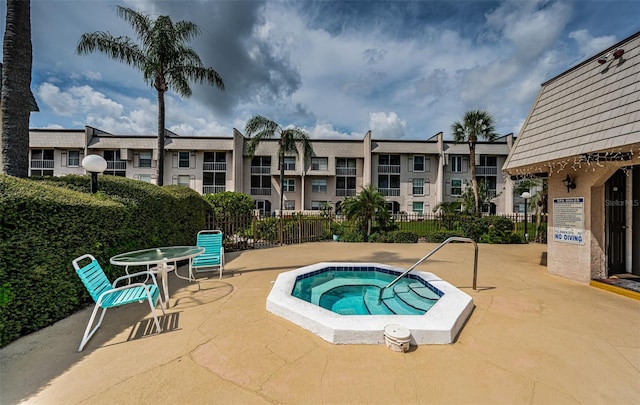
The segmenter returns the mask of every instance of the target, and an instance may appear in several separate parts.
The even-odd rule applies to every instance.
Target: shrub
[[[443,230],[439,230],[441,231],[436,231],[428,233],[425,237],[425,242],[436,243],[441,243],[450,237],[461,237],[465,236],[460,232],[456,231]]]
[[[418,234],[414,232],[408,231],[393,231],[388,233],[387,241],[394,243],[417,243],[419,238]]]
[[[464,236],[472,239],[477,242],[498,244],[503,243],[512,243],[513,237],[514,222],[508,218],[500,216],[486,216],[482,217],[468,216],[464,216],[460,221]]]
[[[109,265],[109,257],[122,252],[158,246],[194,244],[197,231],[204,228],[205,214],[210,208],[197,192],[182,186],[161,187],[129,179],[111,176],[99,176],[99,192],[94,195],[88,194],[90,181],[88,176],[68,176],[38,180],[16,178],[0,174],[0,307],[0,346],[4,346],[17,338],[45,327],[70,315],[91,300],[71,265],[71,260],[85,253],[90,253],[98,259],[110,280],[124,274],[124,268]]]

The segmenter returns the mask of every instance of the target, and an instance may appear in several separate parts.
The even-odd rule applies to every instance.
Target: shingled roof
[[[532,107],[514,146],[505,163],[503,169],[511,174],[529,166],[596,152],[609,151],[630,145],[640,143],[640,31],[608,49],[544,83]],[[620,57],[619,52],[614,56],[616,50],[625,50]],[[607,55],[606,61],[600,61]]]

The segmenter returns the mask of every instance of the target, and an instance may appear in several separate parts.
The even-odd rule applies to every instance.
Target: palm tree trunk
[[[3,57],[1,106],[2,126],[0,164],[0,172],[13,176],[27,178],[29,173],[29,119],[32,99],[30,90],[32,63],[32,49],[30,19],[30,1],[18,0],[7,0],[6,24],[3,42]]]
[[[163,186],[164,182],[164,169],[165,155],[164,151],[165,137],[165,112],[164,91],[158,89],[158,147],[157,145],[158,153],[157,186]]]
[[[469,144],[470,155],[469,160],[470,169],[472,185],[472,188],[474,196],[474,214],[478,214],[480,212],[479,207],[479,198],[478,185],[476,177],[475,154],[475,142],[470,141]]]

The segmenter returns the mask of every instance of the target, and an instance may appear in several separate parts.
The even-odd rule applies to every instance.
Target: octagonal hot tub
[[[333,344],[379,344],[385,341],[384,332],[385,326],[393,324],[404,326],[411,332],[411,345],[452,343],[473,310],[473,302],[470,296],[432,273],[417,271],[410,271],[400,289],[386,290],[382,296],[374,294],[375,289],[381,290],[391,280],[403,273],[403,269],[376,263],[322,262],[280,274],[277,278],[267,299],[267,310],[304,328]],[[335,297],[343,290],[363,290],[362,303],[350,309],[352,297]],[[385,301],[393,295],[404,295],[408,296],[400,300],[402,305],[411,307],[419,311],[394,310],[396,304],[385,305]],[[374,272],[374,277],[368,277],[368,281],[358,280],[358,272]],[[318,280],[303,285],[309,277],[313,277]],[[348,274],[345,281],[340,274]],[[360,288],[366,283],[369,288]],[[425,302],[420,302],[421,296]]]

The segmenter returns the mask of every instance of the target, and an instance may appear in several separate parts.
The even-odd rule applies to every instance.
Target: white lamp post
[[[524,229],[525,235],[524,233],[525,238],[525,242],[528,242],[528,230],[527,205],[528,201],[527,200],[531,198],[531,196],[530,192],[526,191],[527,192],[523,192],[521,196],[524,200]]]
[[[102,173],[106,170],[107,166],[107,162],[102,156],[96,155],[88,155],[83,158],[82,162],[82,166],[85,170],[91,174],[91,193],[96,193],[98,188],[97,183],[97,179],[98,173]]]

